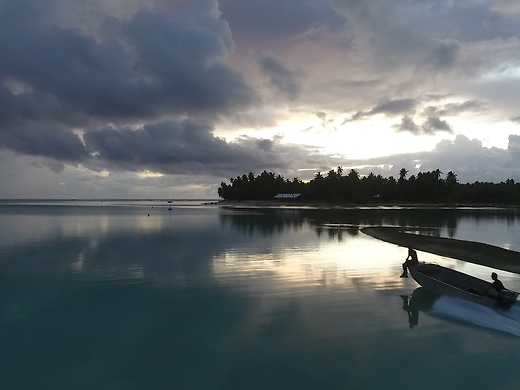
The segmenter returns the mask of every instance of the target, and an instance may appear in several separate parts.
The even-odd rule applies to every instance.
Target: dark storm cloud
[[[0,1],[0,50],[2,57],[0,64],[0,146],[21,153],[72,163],[92,162],[84,145],[73,129],[90,127],[108,121],[118,123],[149,120],[168,115],[203,115],[209,118],[246,106],[255,100],[255,95],[242,76],[224,62],[234,48],[228,24],[220,15],[213,0],[191,2],[176,13],[158,13],[153,6],[137,8],[127,19],[112,18],[108,15],[101,15],[98,24],[110,26],[93,31],[87,31],[58,23],[58,14],[66,15],[74,10],[73,4],[56,0],[42,2],[24,1]],[[158,140],[145,151],[152,156],[163,156],[162,141]],[[179,161],[190,151],[186,150],[178,157]],[[219,142],[212,145],[218,149],[214,153],[219,153]],[[107,156],[116,159],[118,154]],[[139,159],[146,162],[142,154]],[[153,145],[161,150],[155,151]]]
[[[222,112],[251,102],[255,96],[242,77],[222,61],[232,50],[232,42],[227,23],[209,8],[197,7],[195,13],[190,13],[190,9],[176,15],[160,14],[150,10],[140,10],[128,21],[112,20],[112,34],[92,36],[78,30],[51,25],[46,18],[51,11],[42,9],[40,2],[22,1],[15,2],[5,1],[0,4],[0,50],[2,57],[0,64],[0,80],[15,80],[25,86],[28,92],[53,99],[68,107],[71,113],[80,116],[121,119],[138,118],[161,114],[203,112]],[[33,110],[27,98],[27,111]],[[52,0],[47,5],[52,8]]]
[[[21,90],[15,93],[11,90],[17,88],[16,84],[9,88],[5,85],[0,84],[0,131],[15,122],[27,120],[36,120],[62,118],[66,117],[67,112],[62,105],[57,99],[50,95],[33,92],[25,92]]]
[[[6,86],[0,84],[0,148],[6,148],[21,153],[52,158],[62,161],[79,161],[87,155],[79,137],[71,132],[69,128],[51,119],[56,116],[67,115],[62,109],[60,103],[54,98],[44,94],[34,93],[29,93],[21,91],[14,93]]]
[[[84,146],[79,137],[67,128],[59,124],[54,124],[45,122],[31,121],[25,121],[20,123],[11,124],[8,131],[0,129],[0,148],[7,148],[21,153],[38,156],[46,157],[66,162],[78,162],[88,157]]]
[[[132,170],[139,167],[158,168],[171,170],[182,169],[178,166],[183,166],[188,170],[192,167],[202,166],[210,164],[218,164],[222,166],[235,162],[247,159],[247,155],[242,155],[240,149],[236,154],[224,140],[214,137],[211,133],[211,128],[207,125],[186,120],[184,121],[170,121],[146,126],[137,130],[126,128],[103,128],[90,130],[83,136],[90,151],[98,154],[99,158],[111,164]]]
[[[126,170],[138,170],[147,169],[171,174],[188,173],[219,175],[229,175],[241,173],[248,170],[257,171],[265,169],[273,169],[285,172],[310,165],[333,163],[337,161],[328,156],[321,156],[311,148],[301,146],[280,144],[277,139],[271,140],[242,137],[235,142],[228,142],[211,134],[212,129],[209,125],[188,120],[178,121],[171,120],[145,126],[137,130],[126,128],[102,128],[87,131],[84,137],[87,148],[97,161],[91,161],[92,166],[100,162],[105,166]]]
[[[327,166],[333,159],[305,146],[284,145],[277,139],[271,140],[242,137],[233,143],[213,136],[212,118],[248,105],[256,99],[255,94],[241,75],[226,64],[234,45],[228,23],[221,17],[215,0],[201,0],[185,3],[173,12],[166,12],[165,3],[156,9],[157,2],[151,2],[145,7],[131,3],[137,8],[121,17],[102,15],[93,23],[91,14],[86,16],[85,26],[73,28],[61,19],[67,19],[75,8],[69,3],[58,0],[50,0],[46,3],[23,0],[14,2],[0,0],[0,51],[4,54],[0,66],[0,147],[22,153],[85,166],[98,171],[105,168],[134,171],[148,169],[165,173],[185,173],[203,175],[227,175],[249,170],[275,169],[284,172],[294,172],[301,167]],[[259,63],[273,85],[291,99],[299,94],[298,74],[273,57],[266,57]],[[187,119],[197,114],[211,122],[207,124]],[[172,119],[160,121],[165,115]]]
[[[259,60],[259,66],[268,78],[272,86],[292,99],[296,98],[300,92],[300,85],[299,85],[297,72],[290,69],[273,56],[266,56]]]
[[[396,115],[400,114],[404,112],[408,112],[414,109],[418,103],[415,99],[398,99],[396,100],[389,100],[379,104],[369,110],[365,111],[360,111],[354,114],[350,120],[358,120],[375,115],[381,114],[392,115]]]

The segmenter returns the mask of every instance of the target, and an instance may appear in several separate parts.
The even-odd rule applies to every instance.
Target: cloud
[[[74,130],[74,126],[81,123],[76,117],[67,110],[67,105],[61,103],[52,96],[35,92],[25,92],[22,87],[11,85],[11,89],[0,83],[0,149],[5,148],[20,153],[54,159],[53,165],[62,167],[62,163],[74,163],[80,161],[88,156],[78,132]]]
[[[408,112],[414,109],[418,103],[415,99],[397,99],[395,100],[389,100],[381,103],[377,105],[369,110],[365,111],[359,111],[352,116],[351,121],[363,119],[371,116],[381,114],[390,115],[397,115],[404,112]]]
[[[5,60],[0,63],[0,148],[42,158],[43,165],[57,166],[55,161],[99,171],[104,169],[140,172],[146,170],[177,175],[226,176],[248,170],[274,169],[284,172],[294,172],[301,167],[327,166],[332,159],[309,147],[283,144],[278,140],[260,139],[245,136],[232,143],[212,135],[215,120],[222,115],[239,116],[241,111],[257,101],[256,93],[241,74],[228,64],[235,48],[229,25],[220,12],[216,1],[175,2],[175,11],[158,1],[149,2],[133,1],[127,10],[121,2],[95,4],[96,15],[86,14],[83,22],[73,15],[82,9],[78,3],[50,0],[46,4],[23,0],[18,2],[0,1],[0,47]],[[275,87],[287,97],[294,99],[299,93],[298,73],[271,55],[260,62],[260,66]]]
[[[408,111],[412,109],[416,106],[417,102],[415,99],[400,99],[398,100],[392,100],[382,103],[370,110],[369,114],[373,115],[381,113],[390,114],[397,114],[403,112]]]
[[[446,120],[441,119],[442,116],[454,116],[468,112],[479,112],[484,111],[487,107],[484,103],[474,100],[467,100],[462,102],[454,102],[432,106],[428,106],[423,109],[421,115],[425,118],[423,123],[420,125],[416,124],[411,116],[407,115],[403,116],[400,123],[392,127],[397,131],[405,131],[417,135],[430,135],[439,132],[452,132],[453,130],[450,125]],[[437,100],[426,97],[428,101]]]
[[[66,170],[82,165],[95,170],[163,171],[177,175],[226,175],[249,169],[275,169],[292,174],[298,168],[328,167],[338,159],[319,155],[319,150],[299,145],[284,145],[281,139],[259,140],[251,135],[255,132],[287,134],[298,131],[278,126],[317,112],[326,113],[321,119],[323,128],[342,122],[346,106],[357,121],[381,114],[397,119],[393,129],[423,136],[451,130],[451,116],[464,115],[457,122],[457,131],[471,132],[459,124],[478,115],[488,123],[506,118],[518,122],[520,45],[520,25],[516,2],[504,1],[398,0],[394,1],[324,0],[192,0],[45,0],[0,0],[0,148],[28,154]],[[214,129],[230,138],[242,134],[250,135],[231,142],[213,136]],[[499,145],[501,137],[491,123],[489,139]],[[258,53],[272,53],[259,61]],[[391,123],[380,131],[392,132]]]
[[[246,2],[234,0],[221,0],[220,4],[225,16],[230,22],[231,27],[238,37],[246,39],[251,43],[251,41],[281,41],[302,35],[314,29],[326,28],[331,29],[339,28],[344,23],[344,19],[338,14],[332,6],[332,2],[328,0],[250,0]]]
[[[209,119],[239,111],[256,100],[256,94],[241,75],[226,63],[234,48],[229,26],[220,13],[216,1],[206,0],[192,2],[173,13],[161,13],[152,4],[148,7],[138,7],[124,18],[113,18],[109,15],[98,16],[106,23],[97,22],[95,31],[70,27],[65,21],[76,7],[77,3],[52,0],[44,3],[21,0],[17,2],[0,1],[0,49],[3,59],[0,63],[0,146],[21,153],[49,158],[70,163],[78,163],[89,157],[76,130],[108,124],[156,121],[161,117],[198,115]],[[87,25],[92,17],[87,16]]]
[[[479,112],[485,110],[486,106],[481,102],[474,100],[469,100],[462,102],[455,102],[433,106],[428,106],[423,109],[422,116],[426,118],[420,126],[414,122],[413,118],[407,115],[403,116],[400,124],[394,125],[393,128],[398,131],[406,131],[418,135],[430,135],[439,132],[452,132],[453,130],[450,125],[446,120],[441,119],[442,116],[455,116],[467,112]]]
[[[487,106],[483,103],[479,101],[475,100],[469,100],[462,102],[454,102],[436,106],[429,106],[424,109],[425,115],[448,116],[455,116],[463,113],[470,112],[480,112],[486,110]]]
[[[320,112],[316,112],[315,114],[320,120],[325,121],[326,121],[327,117],[327,116],[326,112],[318,111]]]
[[[424,122],[420,125],[415,123],[412,117],[406,115],[402,117],[402,118],[400,123],[393,126],[394,129],[399,132],[409,132],[415,135],[431,135],[438,132],[452,132],[452,128],[446,121],[441,119],[435,115],[428,116]]]
[[[371,171],[385,175],[390,175],[398,176],[400,168],[404,167],[412,174],[416,174],[419,170],[423,171],[439,169],[443,172],[455,171],[462,182],[485,181],[490,181],[494,182],[511,178],[520,181],[520,135],[509,135],[509,147],[505,149],[493,147],[489,148],[483,146],[481,141],[477,139],[471,139],[462,135],[458,135],[452,140],[444,140],[438,143],[432,151],[404,154],[399,154],[370,159],[350,160],[346,161],[345,165],[365,165],[369,167],[361,170],[362,174]]]
[[[155,115],[183,113],[221,113],[254,101],[254,93],[242,77],[225,63],[233,48],[229,26],[214,9],[210,1],[202,2],[177,14],[162,14],[151,9],[139,11],[128,20],[116,20],[110,34],[90,35],[79,30],[52,25],[50,21],[61,2],[48,1],[49,10],[41,9],[40,3],[23,0],[19,2],[1,2],[0,7],[3,22],[0,27],[0,49],[4,56],[0,64],[0,81],[11,80],[25,87],[25,109],[36,111],[40,117],[57,113],[53,111],[36,110],[31,106],[31,95],[49,99],[49,104],[67,106],[67,116],[116,119],[143,118]],[[18,97],[17,104],[23,103]]]
[[[463,180],[468,181],[485,180],[496,181],[497,179],[502,180],[512,177],[516,178],[520,177],[520,171],[518,167],[518,157],[512,153],[511,143],[509,149],[491,148],[487,148],[483,146],[481,141],[476,139],[470,139],[464,136],[459,135],[452,141],[441,141],[431,153],[425,155],[422,161],[422,167],[425,169],[434,169],[433,166],[438,166],[442,171],[455,170]]]
[[[398,125],[394,125],[394,129],[398,131],[410,132],[414,134],[418,134],[422,131],[421,127],[417,125],[411,117],[407,115],[406,115],[404,116],[403,116],[401,121]]]
[[[466,112],[477,112],[485,109],[485,105],[479,101],[473,100],[468,100],[460,103],[456,102],[432,106],[428,106],[423,109],[422,115],[426,117],[425,124],[420,128],[415,124],[409,115],[403,116],[401,125],[396,128],[403,131],[410,131],[414,133],[430,133],[437,130],[446,131],[451,131],[450,126],[444,121],[438,118],[442,116],[454,116]],[[389,100],[378,105],[366,111],[358,111],[349,119],[345,122],[364,119],[374,115],[383,114],[390,116],[398,115],[404,113],[409,113],[413,114],[414,111],[421,103],[420,99],[399,99],[395,100]],[[426,96],[427,101],[436,100]]]
[[[144,126],[138,130],[122,127],[100,128],[87,131],[84,136],[86,146],[95,159],[86,163],[93,167],[97,165],[123,170],[147,170],[170,174],[200,174],[218,176],[228,176],[242,173],[249,170],[256,172],[266,169],[271,169],[290,174],[300,168],[323,166],[334,166],[338,159],[325,155],[321,155],[318,150],[306,146],[282,144],[278,139],[260,139],[243,136],[235,142],[229,142],[214,136],[210,125],[189,120],[170,120]]]
[[[81,165],[67,165],[54,166],[50,160],[40,157],[30,156],[4,150],[0,150],[0,182],[9,184],[0,187],[0,198],[111,198],[115,197],[136,198],[215,198],[217,193],[218,184],[222,179],[214,176],[201,174],[195,175],[191,174],[165,175],[159,178],[142,178],[137,172],[112,170],[98,171],[89,169]]]
[[[506,16],[516,15],[520,15],[520,4],[515,0],[496,0],[492,1],[492,8],[498,12],[503,14]]]
[[[429,116],[422,126],[422,129],[425,134],[432,134],[436,132],[442,131],[451,132],[452,130],[450,125],[444,120],[443,120],[436,116]]]
[[[300,86],[298,80],[298,76],[296,72],[288,68],[276,58],[271,56],[267,56],[260,59],[259,64],[260,68],[269,79],[272,86],[288,96],[291,99],[295,99],[300,93]]]
[[[491,109],[499,115],[511,116],[512,102],[513,97],[500,97],[501,86],[496,86],[492,97],[489,90],[492,86],[485,86],[480,79],[483,74],[501,68],[506,64],[516,68],[518,63],[518,39],[520,35],[520,24],[509,15],[497,14],[490,2],[474,1],[424,1],[412,2],[401,0],[390,2],[379,0],[367,2],[352,0],[336,0],[333,4],[346,21],[340,35],[329,36],[312,45],[307,42],[302,48],[293,59],[300,62],[313,56],[302,57],[302,52],[311,47],[317,53],[315,62],[311,62],[304,70],[313,79],[304,83],[304,89],[314,91],[308,102],[320,103],[320,108],[341,110],[343,106],[352,107],[358,112],[368,112],[383,96],[392,99],[404,96],[418,99],[427,95],[450,95],[473,100],[485,100],[493,102]],[[330,87],[330,79],[345,85],[350,81],[375,79],[382,80],[377,86],[361,89]],[[313,75],[312,68],[321,70]]]
[[[520,136],[518,135],[510,135],[508,138],[508,151],[511,153],[519,154],[520,152]]]
[[[433,48],[430,55],[427,60],[427,63],[432,66],[435,70],[440,70],[444,69],[449,68],[455,64],[459,50],[459,44],[452,42],[441,42],[437,47]]]

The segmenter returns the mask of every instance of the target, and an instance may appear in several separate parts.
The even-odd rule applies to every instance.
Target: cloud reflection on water
[[[458,234],[501,233],[516,244],[512,234],[519,231],[515,222],[508,227],[499,216],[482,217],[477,225],[474,218],[463,214],[435,219],[418,214],[399,215],[399,211],[351,213],[243,212],[187,209],[145,217],[146,210],[109,210],[101,208],[87,212],[65,210],[27,213],[18,219],[16,240],[1,239],[0,342],[9,359],[0,357],[0,364],[7,369],[4,380],[19,380],[28,386],[61,387],[87,386],[77,378],[91,378],[87,385],[94,387],[96,381],[112,385],[131,383],[134,387],[177,388],[265,388],[273,385],[274,376],[281,387],[375,388],[387,385],[390,378],[396,386],[405,386],[431,371],[431,360],[450,382],[460,384],[459,377],[467,378],[474,371],[472,367],[493,358],[501,363],[488,368],[494,378],[512,372],[508,362],[513,361],[518,348],[478,329],[461,330],[437,318],[421,318],[421,326],[410,332],[400,297],[415,288],[415,282],[398,278],[405,250],[359,234],[353,225],[358,222],[377,224],[404,221],[415,227],[424,224],[443,230],[446,221],[457,220]],[[0,213],[0,223],[5,229],[18,218],[14,212]],[[406,360],[410,372],[403,378],[397,374]],[[57,377],[48,375],[58,365],[64,374]],[[20,375],[31,366],[32,376]],[[476,383],[491,385],[480,377]],[[431,380],[437,388],[442,382]],[[475,225],[488,227],[478,231]],[[426,356],[410,360],[410,356]]]

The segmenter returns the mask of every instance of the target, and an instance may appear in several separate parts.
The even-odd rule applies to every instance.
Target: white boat
[[[503,290],[497,291],[491,283],[458,271],[435,264],[425,263],[418,263],[409,268],[411,275],[417,283],[431,291],[436,293],[454,296],[462,296],[476,302],[492,306],[507,306],[516,303],[519,293],[509,290]]]

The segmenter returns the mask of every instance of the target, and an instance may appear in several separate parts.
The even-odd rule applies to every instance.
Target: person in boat
[[[510,308],[516,301],[518,294],[507,290],[503,284],[498,278],[497,274],[494,271],[491,276],[493,280],[492,286],[489,290],[488,295],[493,298],[497,299],[498,303],[505,308]]]
[[[492,284],[494,288],[497,292],[499,292],[506,289],[502,282],[498,279],[498,276],[494,271],[491,275],[493,282]]]
[[[408,248],[408,255],[405,261],[402,265],[403,271],[400,277],[403,278],[407,278],[408,276],[408,268],[419,263],[417,253],[414,249],[410,248]]]

